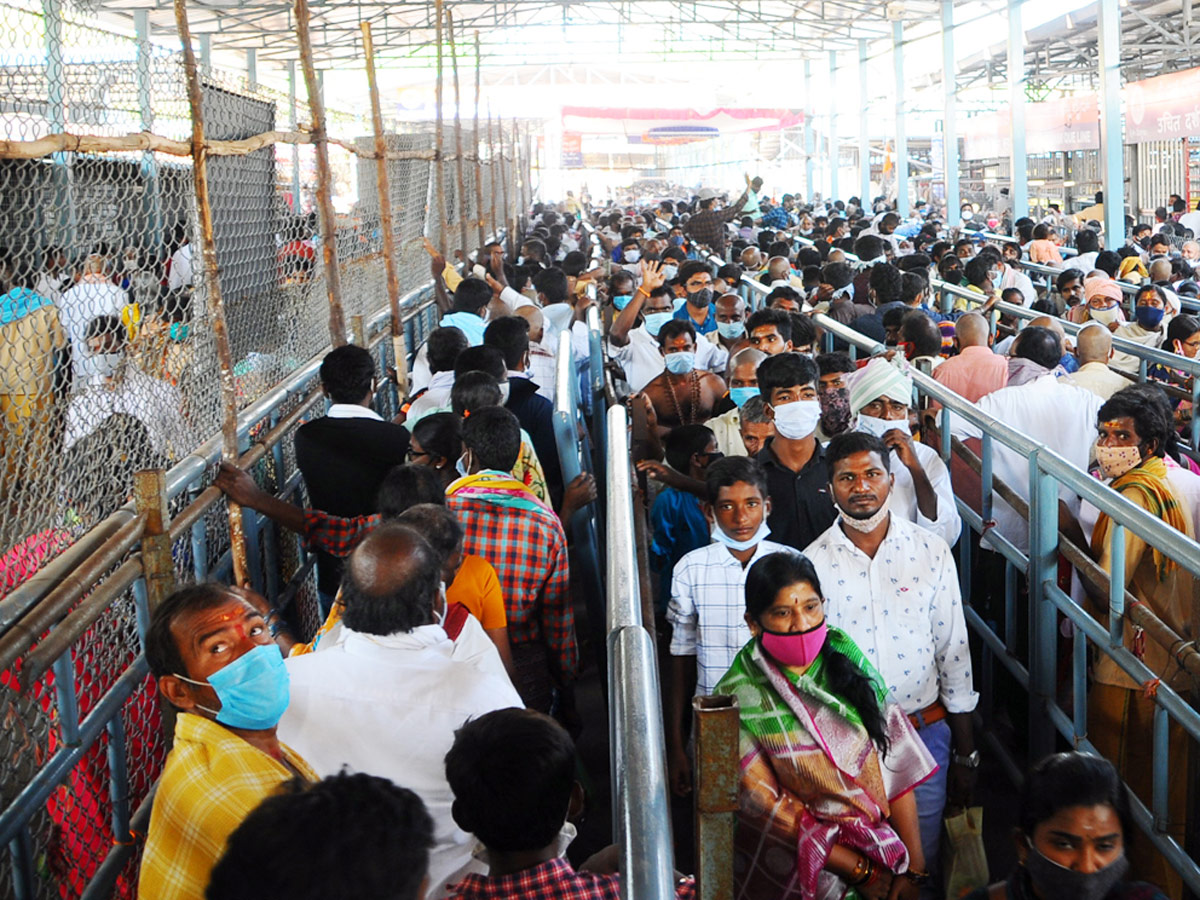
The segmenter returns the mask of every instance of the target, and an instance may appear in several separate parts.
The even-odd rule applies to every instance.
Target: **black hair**
[[[878,454],[886,471],[891,472],[890,450],[881,439],[870,433],[851,430],[834,436],[825,448],[825,462],[831,477],[835,463],[857,453],[873,452]]]
[[[767,307],[772,307],[775,300],[780,299],[785,299],[793,301],[800,307],[803,303],[803,299],[797,290],[789,285],[780,285],[769,292],[764,299],[763,305]]]
[[[817,327],[810,315],[798,312],[788,312],[791,321],[792,329],[791,340],[796,348],[812,345],[817,339]]]
[[[874,684],[863,671],[842,653],[833,649],[827,642],[821,652],[831,693],[845,700],[858,714],[868,735],[875,744],[882,756],[886,756],[890,745],[885,714]],[[761,624],[760,616],[771,606],[780,590],[798,583],[806,583],[823,599],[818,575],[812,563],[805,557],[793,551],[780,551],[763,556],[750,567],[746,575],[745,593],[746,613]]]
[[[344,604],[343,621],[348,629],[364,634],[383,636],[396,633],[406,633],[431,622],[434,601],[439,589],[444,561],[419,531],[394,522],[386,522],[368,534],[353,552],[344,567],[341,583],[341,598]],[[377,543],[391,544],[398,571],[384,572],[373,566],[373,573],[378,582],[369,589],[356,581],[356,556],[372,551]]]
[[[519,368],[529,348],[529,321],[520,316],[514,315],[498,318],[489,323],[484,332],[484,345],[498,349],[503,355],[507,368],[514,371]]]
[[[1055,286],[1057,291],[1061,294],[1065,287],[1073,280],[1083,281],[1085,274],[1081,270],[1073,268],[1068,268],[1058,274],[1055,280]]]
[[[444,488],[435,469],[429,466],[408,463],[391,468],[381,483],[376,496],[377,509],[383,521],[394,520],[415,504],[445,504]],[[461,451],[452,453],[438,453],[452,462],[462,455]],[[457,420],[451,413],[436,414],[452,421],[457,425]],[[435,417],[431,415],[421,420],[419,425]],[[457,441],[457,427],[454,436]],[[422,446],[428,448],[423,441]]]
[[[772,241],[767,248],[766,252],[769,258],[780,257],[790,260],[792,246],[786,241]]]
[[[963,264],[962,259],[953,253],[944,253],[937,265],[939,275],[943,280],[947,279],[952,269],[957,269],[961,274],[963,271]]]
[[[475,835],[488,849],[505,853],[538,850],[554,841],[564,823],[576,777],[576,756],[574,744],[565,729],[550,717],[533,710],[511,708],[492,711],[469,721],[456,731],[454,743],[445,758],[446,779],[454,795],[452,815],[459,827]]]
[[[1173,431],[1168,404],[1162,404],[1159,399],[1164,393],[1159,385],[1148,384],[1133,384],[1114,393],[1100,408],[1097,414],[1097,423],[1124,417],[1133,419],[1139,438],[1146,443],[1155,442],[1154,456],[1162,457],[1166,452],[1169,434]]]
[[[1061,752],[1044,758],[1031,768],[1021,791],[1018,818],[1018,828],[1031,840],[1037,827],[1065,808],[1079,806],[1090,807],[1104,805],[1112,807],[1120,820],[1125,838],[1133,833],[1127,790],[1112,763],[1100,757],[1080,752]]]
[[[358,404],[370,393],[375,373],[374,360],[369,351],[359,346],[347,344],[333,350],[325,356],[320,368],[320,380],[325,391],[334,403],[347,404]]]
[[[460,417],[467,416],[486,408],[500,406],[502,397],[501,391],[494,377],[488,373],[480,371],[465,372],[457,377],[451,391],[451,406],[453,414]]]
[[[528,254],[539,261],[544,260],[546,253],[546,246],[544,242],[536,238],[528,238],[522,242],[520,249],[527,249],[532,252]]]
[[[559,268],[550,268],[539,272],[533,278],[533,283],[536,290],[545,297],[545,305],[568,301],[569,288],[566,274]]]
[[[1099,248],[1099,239],[1097,233],[1089,229],[1085,228],[1076,232],[1075,239],[1076,247],[1081,254],[1096,252]]]
[[[856,371],[856,365],[847,352],[841,351],[820,354],[815,359],[820,376],[836,373],[847,373]]]
[[[464,534],[462,526],[454,512],[447,508],[443,502],[421,503],[409,507],[396,519],[399,523],[411,527],[423,535],[437,553],[443,557],[443,565],[463,540]]]
[[[729,263],[720,267],[717,272],[717,278],[724,280],[729,286],[735,286],[740,283],[744,271],[742,266],[737,263]]]
[[[662,325],[656,338],[660,348],[665,348],[668,340],[672,339],[684,334],[690,335],[694,344],[696,340],[696,330],[690,321],[678,319],[670,319]]]
[[[1062,344],[1057,332],[1049,328],[1040,326],[1027,326],[1019,332],[1012,349],[1013,356],[1030,360],[1048,370],[1054,369],[1062,360]]]
[[[1045,223],[1040,223],[1035,225],[1032,231],[1032,238],[1038,240],[1045,240],[1050,238],[1051,234],[1050,227]]]
[[[492,289],[483,278],[469,277],[463,279],[453,292],[453,310],[474,313],[478,314],[492,299]]]
[[[623,269],[619,269],[614,271],[609,278],[608,285],[608,292],[610,296],[614,296],[618,293],[616,289],[617,285],[623,282],[628,281],[632,287],[634,283],[634,275],[628,271]]]
[[[690,260],[680,265],[677,277],[678,284],[685,284],[695,274],[702,272],[712,275],[712,268],[708,263],[701,260]]]
[[[427,360],[432,373],[453,371],[458,355],[470,346],[465,333],[459,328],[452,326],[441,326],[431,331],[427,340]]]
[[[919,273],[924,274],[933,263],[932,259],[927,255],[923,253],[913,253],[896,259],[894,265],[903,272],[917,271]]]
[[[1121,260],[1120,256],[1116,252],[1109,250],[1104,250],[1098,254],[1095,263],[1095,268],[1099,269],[1107,274],[1112,278],[1115,278],[1120,266]]]
[[[988,255],[981,252],[967,261],[963,269],[964,274],[969,284],[977,286],[981,286],[984,281],[989,279],[993,262]]]
[[[755,329],[766,326],[774,326],[778,332],[781,339],[785,342],[792,341],[792,320],[787,312],[779,309],[761,308],[753,313],[746,322],[746,332],[749,336]]]
[[[1182,343],[1191,337],[1200,330],[1200,319],[1187,314],[1182,314],[1173,317],[1167,327],[1163,348],[1170,352],[1174,352],[1172,348],[1173,342],[1177,340]]]
[[[689,470],[689,464],[692,456],[703,451],[715,439],[712,431],[706,425],[680,425],[672,430],[663,438],[666,461],[676,471],[686,475]]]
[[[848,263],[842,262],[832,262],[824,265],[821,272],[822,282],[829,284],[836,289],[848,286],[854,281],[854,271]]]
[[[887,308],[883,310],[880,319],[885,330],[894,328],[898,329],[903,322],[905,315],[909,310],[901,304],[889,304]]]
[[[207,582],[185,586],[173,592],[152,613],[145,637],[144,644],[145,657],[151,673],[156,679],[167,675],[187,675],[187,668],[171,629],[175,622],[185,614],[213,609],[234,599],[225,586],[217,583]]]
[[[942,338],[939,326],[925,311],[910,309],[905,312],[901,325],[901,333],[904,341],[913,345],[916,356],[937,356],[941,354]]]
[[[490,406],[475,411],[463,421],[461,434],[464,449],[471,451],[473,458],[479,469],[487,469],[511,472],[519,457],[522,441],[520,425],[515,415],[504,407]]]
[[[815,247],[801,247],[797,254],[797,264],[802,267],[813,266],[820,266],[822,259],[820,251]]]
[[[765,358],[758,366],[757,376],[760,393],[765,401],[770,403],[773,390],[801,386],[817,386],[818,372],[816,364],[810,357],[794,352],[786,352]]]
[[[861,234],[854,242],[854,255],[864,262],[869,262],[885,254],[884,239],[874,234]]]
[[[902,279],[902,290],[899,300],[907,306],[911,306],[918,296],[926,292],[929,286],[928,280],[922,272],[916,271],[904,271]]]
[[[205,900],[261,900],[273,897],[316,900],[337,896],[399,900],[420,900],[420,889],[428,871],[429,851],[434,845],[434,823],[419,795],[380,776],[343,771],[314,784],[299,778],[291,779],[248,814],[229,837],[223,855],[211,871]]]
[[[478,345],[466,349],[461,352],[456,360],[454,368],[456,379],[469,372],[484,372],[492,376],[497,383],[507,380],[508,369],[501,351],[493,346]]]
[[[764,500],[768,498],[768,484],[765,472],[760,464],[755,460],[746,456],[730,456],[714,461],[707,469],[705,479],[707,497],[709,504],[716,504],[720,489],[724,487],[730,487],[739,482],[750,484],[758,490]]]
[[[581,251],[572,251],[567,253],[562,262],[561,266],[564,273],[570,277],[577,277],[584,273],[587,269],[587,256]]]
[[[901,300],[903,289],[903,274],[897,267],[889,263],[880,263],[871,268],[869,278],[869,287],[875,291],[875,302],[878,307],[887,303]]]

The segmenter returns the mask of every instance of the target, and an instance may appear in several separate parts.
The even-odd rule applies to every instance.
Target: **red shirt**
[[[620,900],[620,875],[613,874],[576,873],[565,859],[554,859],[537,866],[508,875],[494,877],[470,874],[460,883],[451,888],[451,897],[463,900]],[[689,877],[680,881],[676,888],[676,900],[695,900],[695,880]]]
[[[983,346],[968,346],[957,355],[946,360],[933,371],[933,378],[944,386],[974,403],[982,397],[1006,386],[1008,378],[1007,359],[993,352],[990,348]]]

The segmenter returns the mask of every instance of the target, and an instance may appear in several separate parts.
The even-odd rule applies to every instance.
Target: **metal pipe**
[[[838,103],[841,99],[838,94],[836,81],[837,69],[837,50],[830,50],[828,55],[830,75],[828,115],[828,142],[830,173],[830,200],[839,200],[839,179],[838,167],[840,150],[837,133],[837,109]]]
[[[905,115],[905,76],[903,42],[903,21],[892,21],[892,52],[894,72],[895,107],[895,167],[897,191],[896,210],[902,219],[908,217],[909,209],[908,158]]]
[[[1024,0],[1008,0],[1008,31],[1007,60],[1011,142],[1010,165],[1010,203],[1013,220],[1027,216],[1029,211],[1027,162],[1025,124],[1025,87],[1024,34],[1022,24],[1021,7]]]
[[[870,208],[870,155],[869,130],[869,104],[867,71],[868,57],[868,46],[866,38],[858,38],[859,116],[859,140],[860,198],[864,209]]]
[[[811,82],[811,60],[806,58],[803,65],[804,114],[803,129],[805,164],[805,181],[807,194],[811,203],[816,194],[814,178],[814,162],[815,148],[813,100],[813,94]]]
[[[633,499],[634,491],[628,445],[628,418],[622,405],[615,405],[608,410],[608,436],[606,506],[608,513],[607,531],[608,535],[607,576],[608,613],[606,630],[610,633],[625,626],[642,626],[641,600],[634,546]]]
[[[1105,249],[1118,250],[1123,246],[1125,235],[1124,145],[1121,114],[1121,69],[1120,50],[1121,12],[1118,0],[1097,0],[1097,30],[1099,79],[1101,180],[1104,200]]]
[[[461,238],[461,250],[465,258],[469,250],[467,206],[464,167],[461,115],[461,96],[456,42],[454,34],[454,26],[452,10],[447,9],[446,14],[446,23],[451,59],[455,104],[454,128],[456,155],[456,213],[459,219]]]
[[[721,900],[734,896],[734,863],[733,856],[735,817],[738,808],[740,711],[735,697],[726,694],[693,698],[693,737],[695,746],[694,783],[696,869],[696,894],[699,900]]]
[[[961,199],[960,195],[958,138],[956,124],[956,77],[957,67],[954,52],[954,0],[941,0],[941,15],[943,62],[942,70],[943,86],[943,138],[946,209],[945,221],[952,226],[960,222]]]

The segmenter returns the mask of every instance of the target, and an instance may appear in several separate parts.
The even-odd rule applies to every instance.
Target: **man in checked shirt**
[[[500,406],[480,409],[465,419],[462,430],[463,457],[459,461],[459,472],[466,473],[447,488],[446,506],[455,513],[464,529],[464,552],[484,557],[495,568],[504,598],[515,672],[514,683],[526,706],[569,719],[573,716],[570,686],[580,667],[573,610],[568,592],[569,571],[566,540],[559,518],[510,474],[520,449],[520,426],[513,414]],[[223,465],[215,483],[237,503],[255,509],[303,536],[306,546],[344,557],[381,522],[379,515],[339,518],[317,510],[304,510],[259,489],[250,477],[233,466]]]

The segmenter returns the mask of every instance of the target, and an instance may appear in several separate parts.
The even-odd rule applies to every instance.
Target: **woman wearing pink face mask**
[[[820,584],[811,562],[798,554],[781,552],[762,557],[747,571],[745,618],[753,636],[714,691],[737,696],[740,712],[740,751],[739,821],[735,846],[735,895],[747,898],[863,898],[867,900],[914,900],[926,875],[913,788],[934,772],[935,764],[899,706],[891,700],[880,675],[843,632],[826,624]]]

